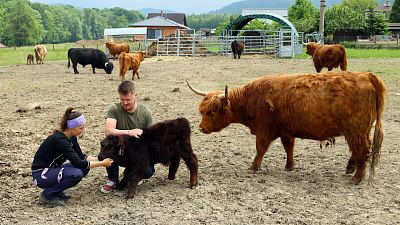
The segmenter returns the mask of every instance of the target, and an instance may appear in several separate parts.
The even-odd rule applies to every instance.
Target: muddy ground
[[[310,59],[272,59],[261,57],[245,56],[240,60],[234,60],[230,57],[186,58],[163,58],[157,57],[145,59],[140,69],[142,78],[135,81],[138,89],[139,99],[151,109],[156,121],[185,117],[191,122],[193,148],[199,159],[199,186],[193,190],[189,188],[189,171],[182,162],[174,182],[167,179],[168,169],[161,165],[156,165],[156,174],[139,186],[134,199],[126,200],[124,191],[115,191],[108,195],[102,194],[99,190],[105,179],[106,172],[104,168],[94,168],[84,180],[75,187],[66,192],[73,196],[65,207],[49,208],[38,203],[40,189],[33,186],[30,167],[33,156],[40,144],[58,123],[65,109],[71,105],[84,113],[87,119],[87,128],[84,136],[79,139],[82,149],[93,156],[99,152],[99,142],[104,136],[105,113],[110,104],[118,101],[117,87],[120,82],[118,75],[118,62],[114,61],[116,68],[110,76],[100,69],[92,75],[90,66],[77,68],[81,73],[76,75],[66,67],[67,62],[47,62],[43,65],[0,67],[0,224],[230,224],[398,224],[400,220],[400,96],[399,71],[400,59],[349,59],[349,70],[370,71],[377,73],[386,81],[389,93],[383,120],[385,134],[380,162],[376,172],[375,186],[368,186],[366,181],[358,185],[350,184],[351,175],[345,175],[345,167],[349,156],[348,147],[343,138],[336,138],[336,145],[321,150],[318,141],[296,139],[296,170],[291,172],[284,171],[286,158],[283,147],[279,141],[274,142],[264,158],[260,171],[255,174],[249,173],[248,169],[255,155],[255,138],[244,125],[233,124],[221,132],[205,135],[198,130],[200,118],[197,108],[201,98],[190,91],[185,84],[185,78],[198,88],[204,90],[223,90],[225,84],[232,88],[246,83],[260,76],[277,73],[314,72]],[[40,109],[31,109],[38,105]],[[19,109],[26,112],[15,112]]]

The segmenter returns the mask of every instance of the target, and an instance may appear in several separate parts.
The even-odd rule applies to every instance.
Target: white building
[[[242,10],[242,16],[260,14],[275,14],[283,17],[287,19],[288,17],[288,9],[278,8],[248,8]]]

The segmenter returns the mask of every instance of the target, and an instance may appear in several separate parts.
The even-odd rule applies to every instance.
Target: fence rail
[[[259,36],[232,36],[228,35],[220,36],[203,36],[199,35],[181,36],[168,37],[157,41],[156,54],[160,56],[192,56],[223,55],[232,55],[231,46],[231,42],[236,40],[245,42],[245,47],[242,54],[252,54],[269,55],[275,57],[293,57],[302,52],[302,41],[303,43],[302,35],[295,36],[291,31],[281,31],[279,32],[269,32],[269,34],[264,33]]]

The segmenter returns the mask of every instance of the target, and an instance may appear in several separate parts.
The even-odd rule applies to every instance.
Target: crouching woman
[[[77,136],[81,135],[85,127],[85,118],[82,113],[74,110],[71,106],[65,112],[60,123],[60,130],[55,130],[40,146],[34,157],[32,164],[32,174],[34,182],[40,188],[44,189],[39,197],[39,201],[50,206],[63,206],[70,197],[63,192],[68,189],[78,184],[84,176],[86,176],[91,168],[98,167],[108,167],[113,163],[112,159],[107,158],[99,162],[96,157],[87,155],[82,152],[77,140]],[[65,163],[68,159],[69,163]]]

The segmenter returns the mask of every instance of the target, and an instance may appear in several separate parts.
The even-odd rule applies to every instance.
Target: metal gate
[[[293,32],[282,30],[280,31],[256,31],[261,33],[259,36],[232,36],[231,33],[227,32],[220,36],[204,36],[195,34],[184,36],[179,36],[167,37],[163,39],[157,40],[157,56],[196,56],[219,55],[231,55],[231,42],[235,40],[245,41],[245,47],[242,54],[252,54],[269,55],[275,57],[293,57],[302,53],[302,44],[303,42],[302,35],[296,36]]]

